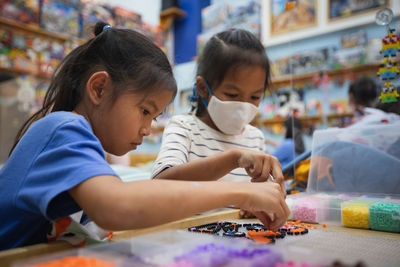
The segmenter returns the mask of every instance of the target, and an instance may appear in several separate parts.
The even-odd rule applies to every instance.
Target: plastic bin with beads
[[[27,259],[22,259],[16,262],[11,265],[13,267],[44,267],[67,266],[71,266],[90,267],[94,266],[99,267],[112,267],[121,266],[125,258],[121,255],[114,255],[111,253],[102,253],[86,248],[82,248],[78,249],[61,252],[48,255],[35,257]]]
[[[274,266],[285,263],[283,254],[276,250],[268,246],[264,246],[247,239],[241,238],[225,238],[211,235],[196,233],[192,233],[182,230],[169,230],[136,237],[127,240],[76,250],[72,252],[55,254],[50,257],[42,257],[16,264],[14,267],[36,266],[37,267],[64,266],[129,267],[127,266],[144,267],[153,267],[206,266],[239,266],[243,267],[258,266]]]
[[[306,193],[291,195],[287,196],[287,203],[291,211],[291,219],[315,223],[322,223],[374,230],[394,232],[400,232],[400,220],[399,216],[400,208],[400,124],[377,125],[339,129],[335,128],[314,131],[310,169]]]

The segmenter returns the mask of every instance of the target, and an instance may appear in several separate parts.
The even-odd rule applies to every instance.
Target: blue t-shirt
[[[282,166],[284,166],[294,160],[295,156],[297,156],[295,153],[295,147],[293,139],[289,138],[287,138],[279,145],[271,155],[277,157]]]
[[[84,117],[70,112],[54,112],[39,120],[32,125],[20,141],[10,157],[0,172],[0,250],[39,243],[47,241],[46,235],[49,230],[50,222],[58,218],[67,216],[81,210],[81,209],[67,191],[89,178],[101,175],[112,175],[117,176],[105,160],[105,155],[100,142],[94,134],[89,124]]]

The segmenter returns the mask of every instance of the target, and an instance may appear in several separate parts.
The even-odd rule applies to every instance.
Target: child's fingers
[[[271,224],[271,229],[277,229],[281,227],[286,222],[288,217],[289,217],[290,211],[285,202],[282,197],[280,200],[280,207],[281,207],[283,211],[283,215],[281,216],[275,217],[275,219]]]
[[[256,179],[261,176],[262,170],[262,162],[260,162],[260,160],[256,159],[258,160],[254,160],[252,164],[249,167],[245,168],[249,176],[255,179]]]
[[[284,181],[284,177],[282,171],[281,165],[276,157],[271,157],[272,167],[272,176],[273,176],[275,180],[281,187],[282,194],[286,197],[286,186]]]
[[[290,214],[290,210],[286,203],[284,199],[281,199],[281,204],[284,210],[286,216],[285,220],[287,220],[287,218],[288,218]]]
[[[255,216],[253,213],[242,209],[239,214],[240,216],[240,218],[244,218],[246,219],[250,218],[254,218]]]
[[[271,223],[272,223],[270,218],[265,212],[257,211],[259,212],[254,212],[254,214],[262,223],[267,229],[271,229]]]
[[[251,182],[264,182],[268,181],[270,172],[271,170],[270,160],[268,156],[265,156],[263,159],[263,163],[261,167],[261,172],[259,176],[255,177],[252,178]]]

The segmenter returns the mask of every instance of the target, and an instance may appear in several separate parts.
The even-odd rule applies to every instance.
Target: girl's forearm
[[[224,176],[234,169],[238,167],[238,160],[239,154],[238,150],[233,149],[223,152],[219,153],[215,155],[193,161],[180,165],[168,168],[163,171],[154,178],[157,179],[180,180],[193,181],[213,181],[218,179]]]
[[[107,202],[103,202],[103,210],[108,211],[101,219],[101,226],[107,229],[122,230],[140,228],[153,226],[165,223],[186,217],[212,209],[223,207],[231,205],[240,206],[246,199],[247,195],[239,183],[223,182],[197,182],[175,181],[151,180],[153,181],[140,181],[136,182],[115,184],[109,189],[114,191],[109,198]]]

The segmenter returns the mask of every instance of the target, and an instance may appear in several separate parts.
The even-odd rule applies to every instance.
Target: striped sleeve
[[[263,134],[260,130],[261,135],[260,144],[260,150],[262,153],[266,153],[266,150],[265,139]]]
[[[191,139],[190,134],[191,130],[189,126],[182,120],[178,118],[173,117],[165,128],[162,139],[162,143],[161,148],[153,168],[151,178],[153,178],[159,174],[159,173],[167,168],[183,164],[188,162],[188,158],[190,147],[190,143]]]

